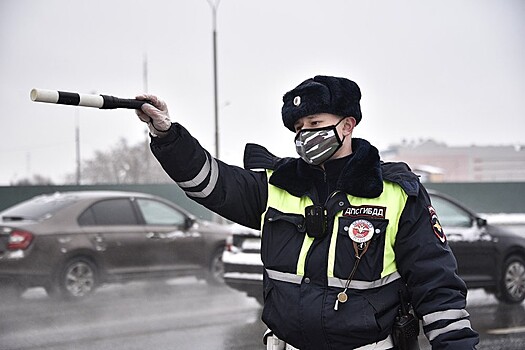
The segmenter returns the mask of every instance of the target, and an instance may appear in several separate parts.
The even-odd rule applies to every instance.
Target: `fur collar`
[[[378,197],[383,192],[383,179],[380,160],[378,150],[367,141],[363,139],[353,138],[352,144],[353,153],[344,166],[337,182],[336,189],[357,197],[372,198]],[[280,162],[275,169],[269,181],[271,184],[283,189],[296,196],[302,196],[308,193],[313,188],[313,180],[307,175],[314,169],[300,158],[288,158],[285,162]]]

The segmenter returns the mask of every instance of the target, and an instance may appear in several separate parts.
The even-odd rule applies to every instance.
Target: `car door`
[[[94,248],[102,259],[105,270],[111,275],[127,275],[147,272],[153,264],[155,255],[155,242],[148,238],[130,198],[114,198],[97,201],[84,211],[79,217],[78,222],[91,241]]]
[[[202,236],[198,231],[191,229],[193,222],[189,216],[176,208],[165,203],[157,200],[146,198],[137,198],[135,202],[144,221],[147,236],[155,246],[155,256],[153,260],[156,269],[163,270],[170,270],[188,273],[199,268],[204,257],[202,253]]]
[[[494,243],[492,237],[487,234],[484,226],[480,226],[472,215],[452,202],[440,197],[432,196],[432,203],[436,211],[450,246],[457,260],[459,275],[471,286],[493,279],[496,263],[496,256],[494,252]]]

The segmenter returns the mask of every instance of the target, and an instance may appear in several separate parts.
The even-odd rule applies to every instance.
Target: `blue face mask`
[[[313,165],[320,165],[332,157],[339,149],[342,146],[344,138],[342,140],[339,136],[336,128],[343,119],[341,119],[337,124],[320,128],[299,130],[295,138],[296,150],[299,156],[306,162]]]

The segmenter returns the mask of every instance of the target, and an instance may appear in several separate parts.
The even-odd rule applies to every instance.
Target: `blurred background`
[[[374,143],[384,160],[405,160],[429,188],[454,196],[499,228],[515,229],[524,250],[525,142],[525,0],[400,0],[396,1],[318,0],[147,0],[0,0],[0,210],[38,194],[74,190],[116,189],[145,192],[171,199],[200,219],[218,219],[208,211],[188,199],[163,172],[150,152],[147,128],[131,110],[108,110],[31,102],[29,95],[32,88],[132,98],[145,91],[157,95],[168,103],[172,120],[183,124],[211,154],[230,164],[242,166],[244,144],[259,143],[278,156],[295,156],[294,135],[281,124],[282,96],[301,82],[316,75],[342,76],[356,81],[361,86],[363,119],[353,134]],[[260,321],[261,306],[243,293],[224,286],[212,286],[191,276],[154,282],[138,281],[104,286],[87,301],[65,304],[47,296],[43,288],[30,288],[14,303],[0,291],[0,309],[7,317],[0,318],[0,345],[15,349],[174,349],[256,349],[262,347],[260,338],[265,329]],[[525,339],[525,304],[507,305],[480,288],[469,291],[468,308],[475,329],[481,333],[481,349],[524,349]],[[484,254],[488,240],[479,239],[483,249],[466,249],[479,258],[466,259],[479,269],[506,255],[504,240],[496,237],[491,248],[500,253]],[[520,252],[516,283],[523,289],[525,259]],[[13,232],[11,226],[25,223],[16,215],[3,229],[3,239]],[[470,224],[484,231],[484,220],[471,220]],[[25,248],[12,252],[13,259],[23,259]],[[51,249],[34,248],[38,251],[52,253]]]
[[[519,172],[525,162],[521,148],[524,144],[525,115],[525,2],[518,0],[497,1],[493,0],[396,1],[230,0],[125,1],[1,0],[0,5],[0,94],[2,102],[0,152],[0,185],[151,182],[169,181],[161,176],[142,178],[131,156],[147,157],[147,129],[130,110],[104,110],[31,102],[29,92],[33,88],[114,95],[129,98],[146,91],[167,100],[172,118],[187,127],[212,154],[216,154],[215,130],[217,129],[220,159],[241,166],[244,143],[261,143],[278,156],[294,155],[293,134],[282,126],[280,112],[282,95],[306,79],[319,74],[342,76],[355,80],[361,86],[363,118],[354,136],[368,139],[379,148],[385,158],[401,158],[440,181],[477,181],[470,174],[446,178],[447,165],[433,161],[422,162],[408,157],[407,150],[431,148],[430,153],[467,153],[471,158],[490,150],[492,160],[512,152],[508,181],[525,181],[525,174]],[[217,85],[217,113],[219,124],[215,124],[214,81]],[[486,181],[506,181],[500,176],[480,179]],[[104,170],[104,165],[114,161],[113,170]],[[214,21],[216,33],[215,51],[213,44]],[[116,163],[127,154],[126,162]],[[143,166],[152,167],[148,160]]]

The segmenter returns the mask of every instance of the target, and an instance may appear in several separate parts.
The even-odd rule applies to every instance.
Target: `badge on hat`
[[[293,104],[296,106],[299,106],[301,102],[301,97],[299,96],[295,96],[293,100]]]
[[[373,235],[374,235],[375,229],[373,225],[369,220],[357,220],[352,223],[348,228],[348,235],[354,242],[359,243],[363,243],[367,242],[372,239]]]

